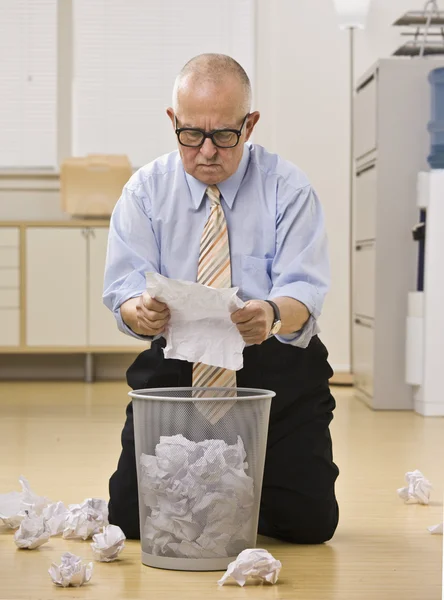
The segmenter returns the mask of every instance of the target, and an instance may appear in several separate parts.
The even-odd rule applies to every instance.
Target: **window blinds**
[[[131,0],[73,0],[73,67],[74,71],[73,92],[73,155],[93,153],[123,153],[128,155],[133,167],[138,167],[175,148],[176,142],[171,125],[164,110],[171,105],[171,95],[175,76],[188,59],[202,52],[220,52],[228,54],[240,62],[252,79],[254,66],[254,0],[165,0],[161,1]]]
[[[0,0],[0,168],[40,168],[55,167],[57,137],[56,133],[57,79],[57,9],[56,0]]]

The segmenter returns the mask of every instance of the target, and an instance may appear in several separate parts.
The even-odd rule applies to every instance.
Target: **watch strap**
[[[274,315],[274,319],[273,326],[276,322],[281,320],[280,312],[279,308],[276,303],[270,300],[266,300],[266,302],[270,304],[273,309]]]

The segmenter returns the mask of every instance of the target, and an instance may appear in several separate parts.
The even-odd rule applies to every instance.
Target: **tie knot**
[[[217,186],[215,185],[210,185],[209,187],[208,185],[206,192],[210,200],[212,206],[220,204],[220,192]]]

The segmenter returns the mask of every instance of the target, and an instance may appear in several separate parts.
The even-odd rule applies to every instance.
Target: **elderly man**
[[[333,373],[327,361],[327,352],[317,335],[317,322],[330,279],[322,208],[305,175],[297,167],[257,145],[247,143],[260,116],[258,112],[250,112],[251,88],[248,76],[237,62],[226,55],[206,54],[195,57],[185,65],[175,82],[172,107],[166,110],[178,140],[178,151],[161,157],[138,170],[126,184],[111,219],[103,301],[114,313],[120,330],[137,338],[154,340],[150,349],[141,353],[127,371],[127,382],[133,388],[215,385],[264,388],[276,391],[271,410],[258,533],[296,543],[321,543],[332,538],[339,518],[334,488],[338,470],[333,461],[329,428],[335,404],[327,382]],[[246,306],[231,316],[245,342],[244,367],[236,373],[203,365],[164,358],[162,334],[170,318],[168,306],[150,297],[145,290],[145,271],[155,271],[169,278],[200,282],[215,287],[237,286]],[[109,522],[119,525],[130,539],[140,537],[132,404],[128,404],[122,436],[122,450],[117,469],[110,479]]]

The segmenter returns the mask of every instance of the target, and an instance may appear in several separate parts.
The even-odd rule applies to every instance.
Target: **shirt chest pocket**
[[[273,259],[261,258],[250,256],[241,256],[242,281],[241,288],[241,296],[244,301],[254,299],[266,299],[272,287],[271,270]]]

